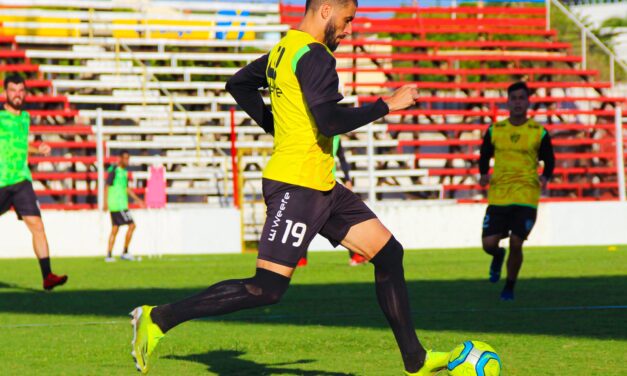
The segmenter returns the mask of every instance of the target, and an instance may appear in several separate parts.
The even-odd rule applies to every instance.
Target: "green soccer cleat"
[[[428,349],[426,356],[424,364],[422,368],[416,372],[412,373],[405,371],[405,376],[431,376],[435,375],[440,371],[447,367],[448,361],[450,354],[449,352],[435,352]]]
[[[149,371],[149,358],[159,341],[164,335],[160,328],[151,320],[150,313],[154,307],[144,305],[134,309],[130,314],[132,317],[131,323],[133,327],[132,351],[131,353],[134,359],[137,370],[145,374]]]

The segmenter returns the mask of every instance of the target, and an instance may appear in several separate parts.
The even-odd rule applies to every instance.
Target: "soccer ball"
[[[447,368],[449,376],[499,376],[501,369],[501,361],[498,355],[492,347],[484,342],[476,341],[467,341],[458,346],[451,352]]]

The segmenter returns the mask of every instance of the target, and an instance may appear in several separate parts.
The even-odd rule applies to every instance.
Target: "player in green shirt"
[[[113,165],[109,168],[105,188],[105,194],[106,198],[105,205],[105,210],[109,210],[111,214],[112,228],[108,244],[108,253],[105,262],[114,262],[115,260],[112,255],[113,246],[120,226],[128,225],[125,241],[124,250],[121,256],[121,260],[133,261],[134,257],[127,252],[136,226],[128,209],[128,196],[130,195],[135,202],[139,202],[142,207],[146,207],[144,203],[128,186],[129,180],[132,180],[132,174],[127,170],[129,163],[129,153],[126,151],[121,152],[118,164]]]
[[[45,290],[51,290],[57,286],[63,285],[68,279],[67,275],[58,276],[51,272],[49,253],[49,248],[38,202],[32,184],[32,177],[28,165],[28,154],[33,153],[49,155],[51,150],[47,144],[41,144],[37,147],[28,144],[28,137],[30,122],[30,117],[28,113],[22,110],[26,95],[26,88],[24,79],[20,76],[8,76],[4,82],[6,101],[0,113],[0,216],[12,208],[17,212],[18,219],[23,220],[32,235],[34,251],[39,261],[43,279],[43,286]]]

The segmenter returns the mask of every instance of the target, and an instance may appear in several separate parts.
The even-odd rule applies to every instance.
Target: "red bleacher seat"
[[[6,65],[0,65],[0,72],[36,72],[39,70],[39,66],[34,64],[8,64]]]

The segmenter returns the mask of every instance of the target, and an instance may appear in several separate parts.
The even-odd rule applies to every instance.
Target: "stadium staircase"
[[[391,158],[380,162],[378,168],[387,168],[394,155],[398,157],[395,168],[424,171],[424,175],[403,181],[395,177],[381,178],[378,184],[386,184],[404,191],[412,186],[433,186],[435,191],[417,196],[441,197],[442,193],[434,188],[441,187],[445,197],[465,201],[482,201],[486,195],[478,185],[478,153],[482,135],[490,123],[507,117],[505,105],[507,86],[517,80],[524,80],[533,91],[531,115],[545,125],[554,139],[557,161],[554,181],[549,184],[544,200],[584,200],[615,199],[617,195],[615,133],[615,106],[625,106],[625,93],[614,89],[611,83],[600,80],[600,71],[582,68],[582,57],[573,53],[572,44],[560,42],[557,30],[547,29],[546,10],[544,6],[517,3],[503,6],[477,4],[457,7],[361,7],[355,20],[351,40],[345,41],[336,54],[341,80],[347,92],[359,95],[360,103],[368,103],[402,85],[415,84],[422,95],[416,107],[391,114],[380,124],[384,129],[376,134],[379,140],[390,140],[386,146],[379,144],[377,153]],[[282,22],[295,27],[303,7],[284,5],[281,10]]]
[[[105,163],[114,163],[121,149],[131,151],[137,193],[144,190],[148,166],[159,163],[166,167],[168,204],[199,202],[223,205],[250,203],[251,229],[245,238],[255,240],[265,211],[259,207],[261,171],[271,152],[272,140],[243,113],[224,90],[225,81],[241,67],[267,51],[287,29],[296,25],[304,11],[303,7],[280,4],[200,2],[140,2],[123,5],[119,2],[78,0],[62,8],[50,0],[5,1],[0,13],[0,75],[15,71],[27,76],[31,93],[28,99],[36,141],[48,141],[54,149],[51,157],[30,157],[38,194],[45,208],[94,208],[96,204],[96,124],[103,123]],[[454,199],[462,202],[483,200],[486,192],[477,185],[477,161],[481,136],[491,122],[505,117],[505,89],[514,80],[525,80],[533,90],[532,113],[552,133],[557,153],[557,169],[543,200],[585,200],[616,199],[617,191],[614,107],[625,105],[625,95],[600,78],[600,71],[583,68],[581,56],[574,54],[572,44],[561,42],[556,30],[546,28],[545,7],[522,3],[502,5],[449,7],[360,7],[350,39],[343,41],[335,56],[346,105],[371,102],[402,84],[416,84],[422,96],[418,105],[389,115],[384,120],[342,138],[355,182],[355,191],[365,196],[374,194],[378,199]],[[369,169],[373,170],[376,181],[370,186]],[[369,147],[376,152],[371,160],[366,153]],[[96,108],[102,108],[100,120]]]

